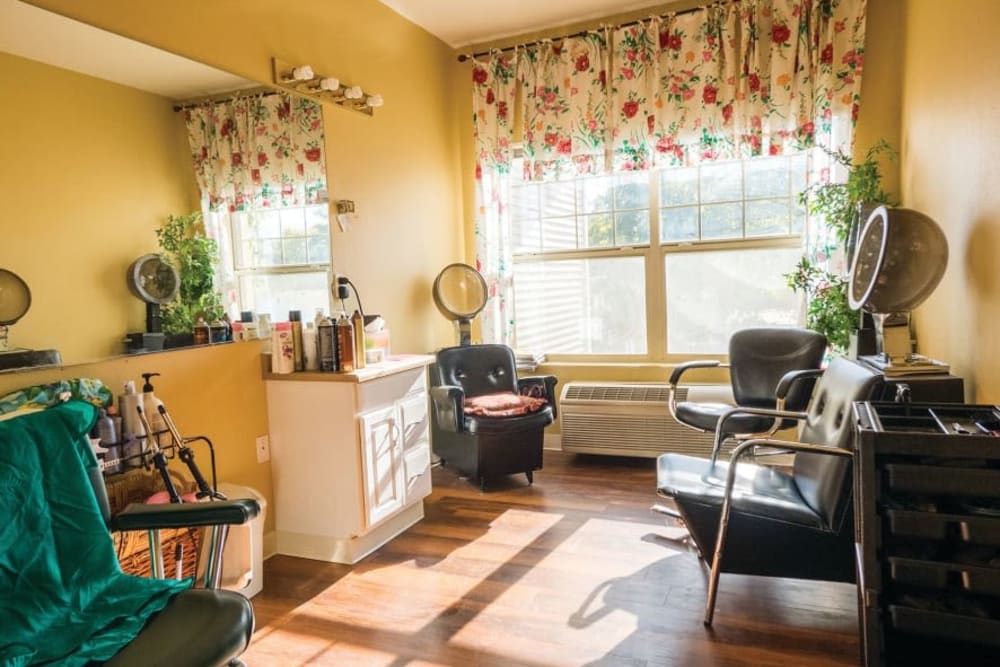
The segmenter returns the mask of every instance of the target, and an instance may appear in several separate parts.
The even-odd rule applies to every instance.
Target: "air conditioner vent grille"
[[[669,390],[667,385],[650,384],[594,384],[568,383],[563,399],[587,401],[657,402],[666,404],[669,396]],[[679,391],[678,400],[683,400]],[[686,394],[686,388],[679,389]]]
[[[713,433],[701,433],[678,424],[668,412],[669,386],[665,384],[571,382],[564,385],[560,400],[562,450],[581,453],[654,457],[666,452],[682,453],[697,456],[710,456],[713,440]],[[690,387],[677,387],[677,401],[687,400]]]

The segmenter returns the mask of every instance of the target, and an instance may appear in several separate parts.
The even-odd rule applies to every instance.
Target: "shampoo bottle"
[[[337,370],[336,349],[336,338],[334,322],[329,318],[324,317],[318,325],[317,329],[319,358],[319,370],[325,372],[332,372]]]
[[[167,427],[159,411],[159,407],[163,403],[154,393],[154,389],[151,383],[151,378],[161,375],[158,373],[141,373],[144,380],[142,400],[143,412],[149,424],[152,431],[150,435],[159,446],[161,443],[160,436],[167,432]]]
[[[314,322],[306,322],[305,327],[302,333],[302,338],[304,365],[304,370],[309,371],[314,371],[319,370],[318,345],[317,331]]]

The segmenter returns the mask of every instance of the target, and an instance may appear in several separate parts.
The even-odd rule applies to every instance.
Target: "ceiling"
[[[628,11],[667,4],[664,0],[512,0],[500,2],[488,2],[445,0],[379,0],[384,4],[455,48],[492,41],[498,39],[623,13]]]
[[[158,94],[174,100],[184,100],[259,85],[251,81],[79,22],[15,0],[0,0],[0,51]]]

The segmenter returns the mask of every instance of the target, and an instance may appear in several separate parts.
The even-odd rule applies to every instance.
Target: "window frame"
[[[736,238],[718,238],[661,242],[660,174],[665,168],[654,168],[644,172],[648,179],[649,242],[605,248],[585,248],[522,252],[512,252],[513,281],[516,289],[517,265],[528,262],[625,257],[643,257],[645,278],[646,354],[621,354],[553,353],[542,349],[550,363],[613,363],[618,364],[673,363],[694,359],[713,359],[725,355],[725,350],[713,353],[668,353],[668,319],[666,275],[667,254],[765,248],[783,249],[798,248],[803,250],[809,222],[807,212],[801,232],[794,232]],[[794,179],[789,178],[789,207],[796,207],[798,192],[793,190]],[[517,320],[516,296],[513,300],[513,317]],[[753,201],[761,197],[743,197],[739,202]],[[808,159],[802,167],[808,178]],[[746,192],[745,176],[741,183],[741,191]],[[704,206],[699,193],[698,207]],[[515,149],[515,159],[521,157],[520,152]],[[743,228],[746,234],[746,221],[744,213]],[[512,238],[514,221],[510,218]],[[539,213],[539,223],[545,217]],[[790,230],[795,222],[790,218]],[[778,156],[761,156],[772,159]],[[613,207],[612,214],[618,211]],[[701,226],[699,212],[699,231]]]

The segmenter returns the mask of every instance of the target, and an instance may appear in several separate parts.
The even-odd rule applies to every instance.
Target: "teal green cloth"
[[[122,572],[86,472],[97,465],[86,436],[96,418],[97,409],[87,402],[73,401],[0,423],[0,633],[0,665],[10,667],[39,664],[78,665],[109,659],[141,630],[147,619],[165,606],[176,592],[189,587],[192,583],[136,577]]]
[[[106,407],[111,404],[113,397],[111,390],[107,388],[101,380],[90,378],[76,378],[68,380],[60,380],[55,382],[22,388],[0,397],[0,415],[27,408],[44,408],[56,405],[65,401],[62,395],[68,395],[70,399],[82,400],[100,407]]]

